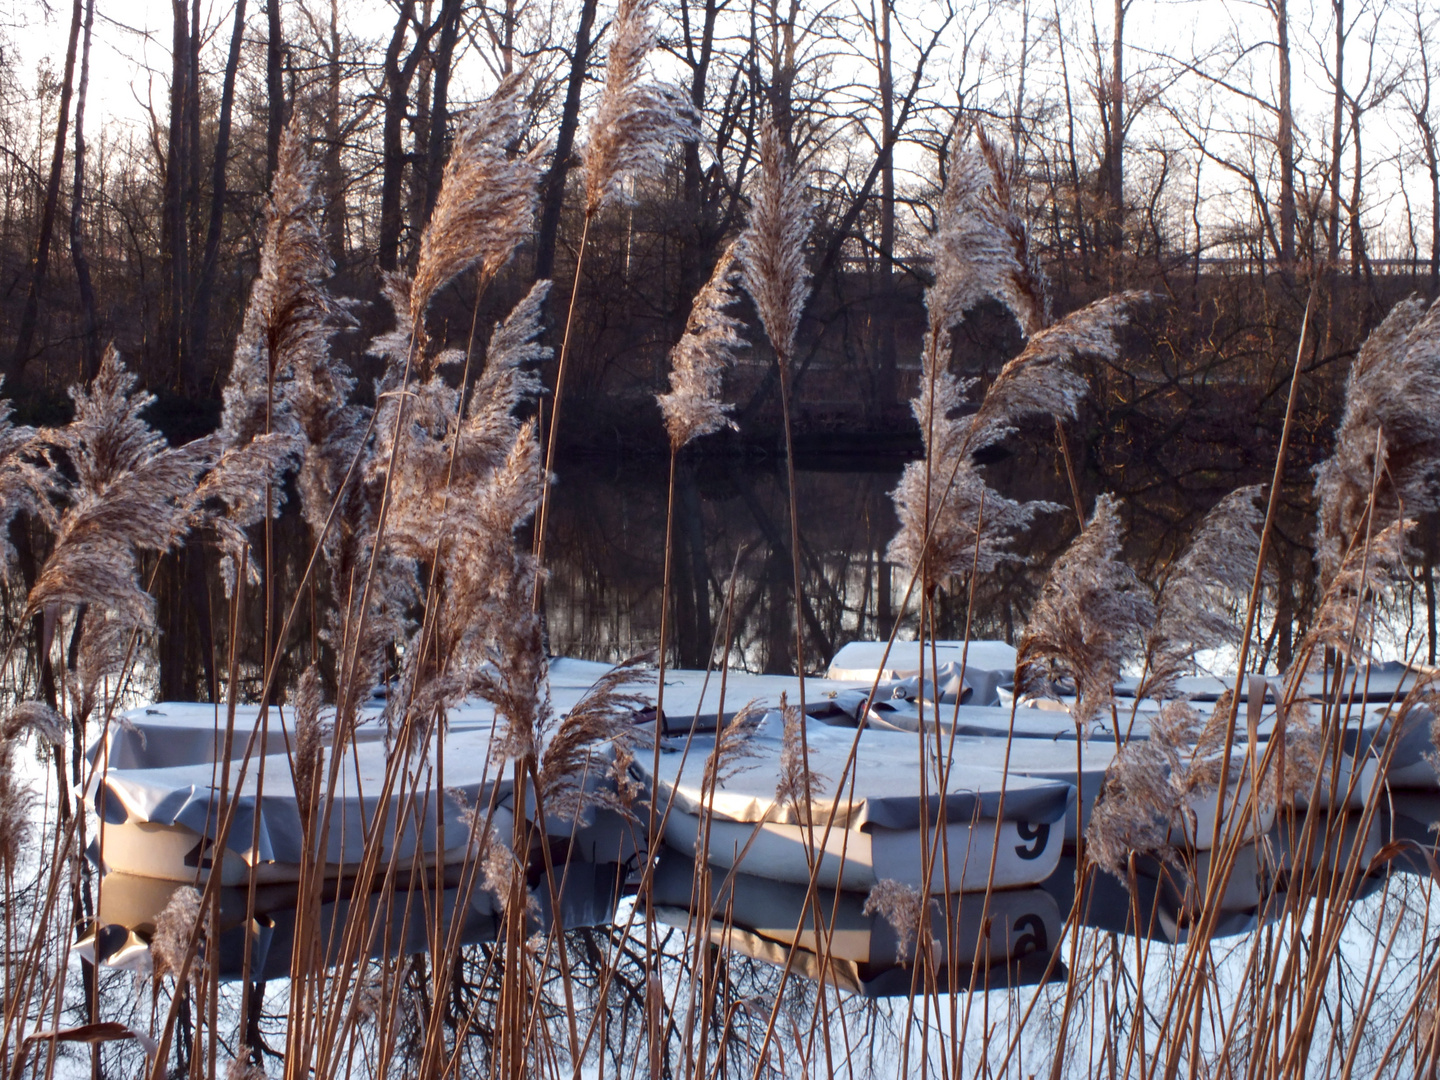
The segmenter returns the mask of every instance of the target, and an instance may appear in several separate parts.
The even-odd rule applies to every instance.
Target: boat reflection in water
[[[503,910],[493,894],[480,883],[450,867],[440,893],[418,886],[376,890],[364,900],[364,913],[353,910],[360,904],[351,893],[352,882],[326,882],[318,918],[317,962],[326,968],[339,962],[346,929],[357,917],[368,931],[369,957],[402,956],[426,953],[436,940],[460,946],[495,942],[503,930]],[[250,977],[259,981],[289,977],[296,944],[297,885],[256,886],[252,919],[247,916],[249,897],[246,887],[219,888],[218,965],[220,979],[239,979],[245,973],[247,936],[250,940]],[[101,880],[97,927],[77,945],[77,952],[108,967],[150,968],[149,945],[159,916],[181,883],[112,872]],[[611,925],[620,891],[622,869],[615,864],[593,864],[571,860],[557,885],[560,927],[565,930]],[[542,880],[530,887],[532,929],[548,933],[557,923],[549,889]]]
[[[741,873],[707,873],[709,897],[706,903],[695,861],[665,849],[656,866],[653,893],[654,914],[661,921],[695,934],[697,917],[710,913],[708,935],[713,946],[782,966],[789,962],[791,973],[867,996],[906,995],[929,988],[929,979],[917,974],[918,942],[902,941],[900,932],[881,913],[867,913],[865,895],[819,887],[813,904],[806,905],[807,887],[793,883],[777,882]],[[1023,888],[992,892],[987,906],[983,892],[932,897],[929,916],[930,947],[926,952],[933,960],[935,986],[939,991],[1012,987],[1065,978],[1064,966],[1050,961],[1064,921],[1053,897],[1041,888]]]

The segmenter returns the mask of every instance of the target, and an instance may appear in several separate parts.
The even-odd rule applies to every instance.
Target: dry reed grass
[[[297,133],[284,139],[260,262],[216,436],[171,448],[140,416],[150,402],[112,348],[63,429],[16,428],[0,407],[0,526],[24,514],[49,543],[22,613],[42,626],[37,648],[59,668],[56,703],[21,702],[0,725],[0,872],[4,873],[6,1075],[52,1075],[60,1044],[120,1040],[161,1076],[262,1076],[257,1059],[289,1075],[579,1075],[618,1014],[629,1066],[671,1076],[848,1074],[859,1058],[840,981],[836,916],[817,888],[815,848],[835,823],[812,820],[810,801],[865,767],[859,732],[842,776],[821,778],[810,766],[803,709],[782,698],[776,796],[807,826],[811,880],[794,922],[820,980],[798,991],[788,978],[802,950],[787,949],[777,985],[708,944],[737,930],[733,911],[714,909],[708,809],[696,869],[690,941],[668,946],[655,921],[652,859],[635,871],[647,932],[565,933],[558,915],[569,868],[546,819],[585,824],[598,809],[631,821],[653,852],[670,809],[651,799],[649,830],[638,829],[632,755],[650,740],[634,723],[644,665],[621,664],[563,716],[552,706],[538,592],[544,561],[516,539],[544,502],[548,473],[532,420],[547,282],[538,283],[490,334],[482,366],[429,340],[424,319],[437,291],[465,271],[488,284],[527,232],[539,157],[518,152],[518,78],[463,122],[413,277],[388,282],[397,326],[371,345],[388,364],[373,411],[353,403],[354,379],[329,349],[350,308],[328,293],[312,167]],[[1071,679],[1077,727],[1115,710],[1114,683],[1126,665],[1144,664],[1138,696],[1163,701],[1148,735],[1119,749],[1078,857],[1062,985],[999,988],[1008,968],[979,959],[965,974],[949,926],[958,897],[881,881],[861,909],[890,923],[911,980],[895,1056],[954,1077],[1029,1072],[1172,1077],[1354,1073],[1401,923],[1363,948],[1364,975],[1347,983],[1351,1025],[1326,1021],[1366,874],[1405,847],[1346,847],[1347,813],[1314,806],[1325,770],[1336,776],[1350,708],[1303,700],[1301,675],[1371,659],[1391,595],[1403,587],[1410,515],[1435,507],[1435,310],[1411,301],[1391,313],[1356,359],[1334,458],[1317,471],[1323,599],[1274,704],[1283,721],[1265,747],[1248,742],[1249,796],[1231,809],[1200,884],[1197,853],[1175,847],[1175,825],[1198,795],[1225,788],[1237,701],[1223,698],[1207,718],[1176,694],[1197,656],[1246,636],[1237,616],[1261,570],[1264,528],[1251,487],[1222,499],[1152,593],[1123,561],[1120,501],[1102,494],[1076,540],[1051,568],[1019,642],[1016,690],[1045,694]],[[92,966],[67,990],[70,946],[96,910],[83,854],[92,820],[62,801],[40,813],[16,754],[32,729],[85,780],[80,738],[112,722],[155,621],[144,572],[188,537],[225,561],[232,628],[243,618],[245,588],[272,584],[267,534],[293,473],[313,552],[295,596],[266,611],[262,701],[268,701],[306,592],[334,670],[309,655],[285,703],[290,769],[308,854],[297,884],[280,1056],[260,1036],[263,988],[247,977],[236,1012],[219,970],[227,917],[216,876],[171,894],[149,941],[154,973],[114,1031]],[[1044,504],[1015,502],[989,487],[972,456],[1038,416],[1075,419],[1086,391],[1075,357],[1119,355],[1119,329],[1140,295],[1121,293],[1054,322],[1003,155],[979,132],[952,159],[935,235],[922,389],[913,406],[927,449],[894,493],[902,527],[890,551],[920,585],[919,626],[934,646],[937,589],[992,573]],[[661,405],[674,453],[727,423],[720,373],[742,341],[729,307],[737,264],[787,382],[808,294],[806,182],[767,123],[748,229],[695,300]],[[651,6],[623,0],[586,158],[586,220],[695,126],[670,91],[645,82]],[[465,807],[470,840],[457,867],[385,860],[385,841],[442,792],[446,717],[477,696],[494,707],[494,791],[509,783],[515,828],[496,826],[497,800]],[[333,818],[364,697],[388,676],[385,808],[367,822],[361,862],[345,869],[346,908],[314,845]],[[1287,807],[1308,790],[1312,811],[1283,816],[1273,877],[1254,918],[1263,929],[1233,949],[1216,934],[1219,905],[1245,845],[1241,825],[1267,799]],[[971,387],[948,371],[952,329],[985,297],[1005,303],[1028,339],[968,417],[959,415]],[[1424,926],[1413,983],[1375,1070],[1434,1071],[1440,975]],[[1142,859],[1170,864],[1187,882],[1184,946],[1151,946],[1135,883]],[[761,756],[749,707],[721,728],[704,768],[707,795]],[[1097,865],[1124,883],[1135,906],[1126,935],[1091,933],[1084,909]],[[958,744],[932,721],[918,733],[916,796],[945,789]],[[254,741],[218,771],[215,841],[227,845]],[[488,889],[500,922],[487,949],[465,952],[452,914]],[[391,955],[384,938],[413,914],[424,927],[427,960]],[[923,808],[922,870],[951,858],[944,819]],[[255,974],[257,881],[243,889],[244,974]],[[38,836],[51,847],[29,894],[16,879]],[[786,398],[795,596],[802,585]],[[1367,829],[1379,812],[1378,786],[1351,811]],[[231,653],[226,724],[234,725],[239,673]],[[1418,708],[1434,690],[1424,679],[1395,708]],[[975,941],[990,942],[991,888]],[[89,1029],[62,1023],[79,1000]],[[1043,946],[1053,974],[1062,942]]]

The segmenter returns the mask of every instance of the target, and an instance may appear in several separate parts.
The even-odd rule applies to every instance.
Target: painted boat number
[[[1047,844],[1051,826],[1047,823],[1032,824],[1028,822],[1021,821],[1016,824],[1017,831],[1021,839],[1028,843],[1016,845],[1015,849],[1020,858],[1024,860],[1034,860],[1042,854]]]

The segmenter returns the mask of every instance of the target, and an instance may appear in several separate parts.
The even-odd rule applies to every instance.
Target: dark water
[[[702,667],[723,655],[728,636],[730,663],[756,672],[794,671],[795,632],[788,504],[783,463],[735,460],[682,464],[676,484],[669,658],[680,667]],[[665,461],[648,460],[630,464],[576,462],[561,469],[555,495],[547,612],[552,653],[614,661],[658,647],[664,567],[668,473]],[[850,640],[888,636],[896,619],[913,624],[915,603],[903,606],[909,573],[886,560],[886,550],[898,527],[890,494],[901,476],[901,461],[852,459],[796,469],[807,668],[822,668],[836,649]],[[979,586],[976,608],[976,636],[1012,638],[1038,585],[1038,567],[1021,564],[998,571]],[[1019,538],[1023,549],[1041,566],[1057,541],[1074,534],[1072,519],[1048,522],[1035,536]],[[939,606],[942,631],[955,636],[964,631],[965,596],[942,595]],[[1052,498],[1043,476],[1025,485]],[[733,612],[725,613],[733,589]]]

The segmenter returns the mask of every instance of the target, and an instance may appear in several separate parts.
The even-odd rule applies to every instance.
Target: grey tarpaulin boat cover
[[[809,809],[810,822],[824,822],[836,806],[835,825],[850,829],[912,830],[920,827],[919,786],[920,740],[908,734],[861,730],[855,768],[847,774],[843,792],[834,792],[857,731],[811,722],[806,729],[815,788]],[[661,756],[657,797],[664,804],[674,795],[673,810],[698,816],[705,805],[719,818],[748,823],[804,824],[794,806],[777,801],[775,789],[780,765],[779,716],[771,713],[751,745],[758,756],[743,761],[741,771],[721,781],[712,797],[702,792],[706,752],[695,748],[686,756],[674,751]],[[934,791],[928,798],[927,813],[931,824],[940,819],[943,804],[945,820],[955,824],[976,820],[994,820],[1000,809],[1002,774],[995,769],[971,766],[957,753],[944,797]],[[1004,818],[1046,824],[1061,820],[1074,799],[1074,789],[1067,782],[1026,777],[1014,772],[1004,784]],[[648,786],[652,761],[639,754],[634,769]],[[938,774],[931,764],[932,783]]]

